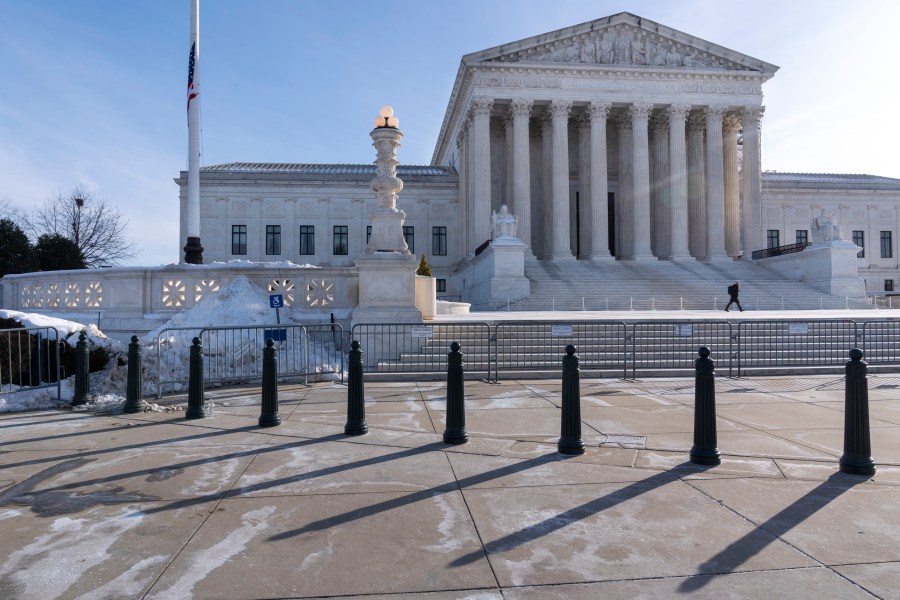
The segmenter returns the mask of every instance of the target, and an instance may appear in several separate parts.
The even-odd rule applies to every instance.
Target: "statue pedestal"
[[[397,252],[374,253],[360,256],[356,262],[359,278],[359,305],[352,313],[352,323],[399,323],[422,322],[422,313],[416,306],[416,278],[415,273],[418,263],[414,255]]]
[[[524,255],[527,247],[520,239],[509,237],[498,237],[482,253],[472,259],[456,276],[462,276],[466,282],[467,300],[475,310],[492,310],[506,306],[507,302],[514,302],[530,295],[530,283],[524,273]]]
[[[840,297],[866,297],[865,282],[858,274],[857,254],[861,249],[851,242],[844,240],[833,240],[813,244],[801,252],[768,258],[758,261],[761,265],[791,279],[802,281],[827,294]]]

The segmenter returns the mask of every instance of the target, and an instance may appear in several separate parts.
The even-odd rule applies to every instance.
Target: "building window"
[[[796,235],[795,239],[797,244],[804,244],[808,243],[808,230],[796,230],[795,235]]]
[[[436,279],[436,292],[439,293],[445,293],[446,291],[446,279],[443,279],[440,278]]]
[[[333,231],[333,255],[348,255],[348,226],[334,226]]]
[[[893,292],[894,290],[894,283],[893,279],[888,279],[884,280],[884,291],[889,292]]]
[[[314,255],[315,253],[314,226],[306,225],[301,225],[299,232],[299,255]]]
[[[411,253],[415,253],[414,242],[414,226],[403,226],[403,236],[406,243]]]
[[[780,244],[780,237],[779,235],[780,231],[776,229],[767,230],[767,248],[777,248]]]
[[[445,256],[447,253],[447,226],[435,226],[431,229],[433,230],[432,243],[432,254],[435,256]]]
[[[370,242],[372,231],[372,226],[370,225],[366,227],[366,244],[368,245]]]
[[[855,245],[861,248],[857,255],[860,259],[865,257],[865,250],[864,231],[860,230],[854,230],[852,233],[852,240]]]
[[[881,253],[881,258],[892,258],[892,231],[880,231]]]
[[[266,225],[266,255],[281,255],[281,225]]]
[[[247,255],[247,225],[232,225],[232,255]]]

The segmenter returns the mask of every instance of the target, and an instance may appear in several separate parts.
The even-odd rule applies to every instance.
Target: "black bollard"
[[[717,443],[715,399],[715,368],[714,361],[709,358],[710,352],[708,347],[702,346],[698,351],[700,358],[695,361],[695,403],[694,426],[694,442],[690,454],[690,462],[701,465],[719,465],[721,461]]]
[[[365,419],[364,394],[362,353],[359,349],[360,345],[355,339],[351,344],[348,361],[348,417],[345,427],[345,435],[362,435],[368,432],[368,428]]]
[[[447,386],[446,427],[442,437],[445,444],[462,444],[468,442],[468,436],[465,426],[464,401],[464,384],[463,355],[460,351],[460,344],[455,341],[451,343],[448,355]]]
[[[74,397],[72,403],[74,405],[82,405],[87,403],[90,394],[89,385],[89,354],[86,334],[83,331],[79,336],[75,349],[75,384]]]
[[[194,337],[192,341],[192,345],[190,349],[189,370],[188,401],[188,408],[185,416],[188,419],[197,419],[204,418],[208,415],[205,410],[203,372],[203,364],[202,347],[200,338]]]
[[[563,357],[562,380],[562,401],[561,434],[558,444],[558,452],[567,455],[580,455],[585,453],[584,443],[581,437],[580,398],[580,379],[579,358],[575,355],[576,349],[574,345],[568,344],[565,349],[567,355]]]
[[[266,339],[263,354],[262,393],[261,412],[258,423],[260,427],[271,427],[280,425],[281,421],[278,412],[277,383],[277,362],[273,339]]]
[[[143,400],[142,385],[142,349],[135,334],[131,339],[128,349],[127,378],[126,389],[126,401],[123,408],[123,412],[128,413],[134,413],[143,412],[145,408],[145,404]]]
[[[850,349],[850,361],[846,362],[844,449],[840,462],[839,470],[844,473],[867,476],[873,476],[876,472],[875,464],[871,456],[871,448],[868,403],[867,372],[867,363],[862,361],[863,351],[857,348]]]

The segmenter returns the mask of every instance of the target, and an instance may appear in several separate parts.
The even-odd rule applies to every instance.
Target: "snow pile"
[[[89,412],[108,415],[123,414],[126,398],[115,394],[104,394],[90,398],[90,403],[83,405],[73,407],[74,412]],[[149,402],[145,400],[143,412],[171,412],[184,410],[184,405],[164,406]]]
[[[73,349],[78,341],[78,333],[85,331],[89,348],[101,347],[107,349],[110,354],[125,352],[124,344],[109,338],[91,322],[87,325],[73,321],[34,313],[26,313],[10,310],[0,310],[0,319],[11,319],[19,323],[26,328],[37,328],[52,327],[57,329],[60,335]]]

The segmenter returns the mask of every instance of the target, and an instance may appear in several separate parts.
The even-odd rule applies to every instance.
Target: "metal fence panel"
[[[844,364],[848,359],[848,350],[857,344],[857,323],[851,320],[781,320],[777,321],[743,321],[738,326],[738,347],[739,377],[743,370],[757,367],[776,368],[835,366]]]
[[[363,355],[364,371],[372,373],[433,373],[446,372],[449,347],[453,341],[459,342],[464,356],[465,373],[482,374],[487,379],[491,379],[492,357],[491,329],[487,323],[470,322],[458,323],[442,323],[428,323],[354,324],[351,330],[351,338],[359,342]]]
[[[0,393],[9,394],[37,389],[53,387],[57,387],[57,399],[61,399],[61,382],[60,345],[62,341],[58,330],[53,327],[33,327],[0,330]]]
[[[205,383],[243,383],[262,379],[262,355],[266,339],[274,339],[279,379],[303,377],[306,384],[310,375],[335,372],[343,382],[344,366],[344,334],[341,324],[304,325],[300,324],[275,324],[261,326],[228,326],[203,328],[173,328],[162,331],[157,339],[157,398],[161,395],[167,383],[173,392],[182,388],[188,381],[188,355],[192,337],[200,337],[203,348]]]
[[[496,370],[520,371],[529,370],[560,370],[566,345],[571,344],[576,346],[580,369],[584,371],[597,370],[620,370],[624,379],[627,373],[626,326],[624,322],[606,321],[575,321],[571,322],[549,321],[504,321],[495,325]]]
[[[636,378],[639,370],[694,371],[698,347],[705,346],[709,348],[720,373],[726,369],[730,377],[732,373],[733,327],[729,322],[679,321],[657,321],[635,322],[632,326],[631,344],[632,370],[632,378]]]
[[[861,324],[859,328],[859,346],[864,352],[864,360],[868,363],[874,365],[900,364],[900,321],[868,321]]]

